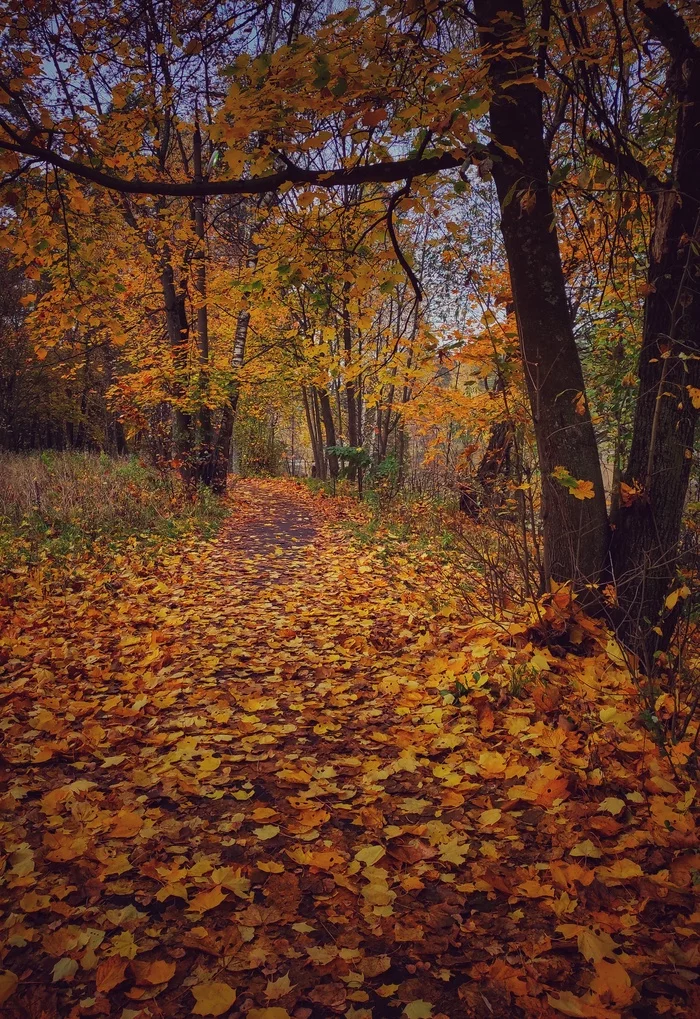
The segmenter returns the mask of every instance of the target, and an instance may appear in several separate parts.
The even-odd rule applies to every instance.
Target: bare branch
[[[399,262],[407,276],[416,295],[416,299],[419,303],[423,298],[422,290],[415,274],[405,257],[400,247],[393,222],[393,212],[400,201],[409,194],[412,180],[408,179],[403,187],[392,195],[388,204],[386,217],[387,221],[387,227],[394,251]]]
[[[125,194],[141,194],[176,197],[241,194],[253,195],[277,191],[283,184],[308,185],[329,188],[367,183],[388,183],[416,176],[429,175],[461,166],[467,153],[446,152],[441,155],[426,158],[420,157],[328,170],[306,170],[288,162],[284,170],[261,177],[246,179],[176,183],[143,180],[138,178],[126,179],[96,169],[24,140],[14,143],[0,138],[0,148],[22,154],[105,188]]]

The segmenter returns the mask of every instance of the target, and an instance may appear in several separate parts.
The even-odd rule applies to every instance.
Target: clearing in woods
[[[646,994],[697,1015],[700,1000],[693,984],[699,915],[692,901],[698,869],[692,798],[627,707],[630,679],[594,623],[564,623],[554,600],[547,610],[562,646],[546,649],[525,609],[498,623],[467,614],[448,566],[435,555],[390,538],[367,546],[352,540],[338,522],[336,506],[289,482],[259,481],[237,486],[231,517],[216,540],[180,544],[151,564],[125,553],[110,572],[85,562],[68,581],[4,586],[3,834],[6,848],[1,989],[7,1016],[248,1016],[252,1019],[295,1017],[632,1016]],[[440,695],[458,679],[470,690],[455,704]]]

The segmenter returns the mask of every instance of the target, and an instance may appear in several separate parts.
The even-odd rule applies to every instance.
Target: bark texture
[[[535,58],[529,48],[522,0],[476,0],[475,6],[493,97],[490,110],[492,170],[501,206],[501,227],[508,260],[524,365],[542,476],[546,579],[560,581],[573,580],[582,591],[599,580],[608,544],[607,512],[597,445],[587,404],[580,399],[585,387],[565,285],[551,199],[540,90],[532,82]],[[593,483],[594,498],[576,499],[551,476],[556,467],[564,467],[575,478]]]
[[[639,386],[629,464],[623,479],[634,491],[621,499],[615,516],[611,555],[622,618],[619,625],[626,640],[653,653],[668,636],[652,631],[677,570],[682,516],[690,474],[697,416],[688,387],[700,388],[700,52],[681,16],[668,4],[655,5],[643,2],[637,4],[645,14],[650,31],[664,46],[670,58],[666,89],[676,106],[676,127],[671,180],[656,193],[654,226],[649,253],[648,284],[639,367]]]

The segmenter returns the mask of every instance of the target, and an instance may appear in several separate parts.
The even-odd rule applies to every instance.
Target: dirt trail
[[[601,841],[623,829],[609,816],[594,830],[587,825],[597,806],[568,799],[590,754],[582,736],[561,728],[531,702],[504,713],[484,692],[462,709],[443,705],[439,691],[472,653],[479,668],[496,668],[508,651],[496,645],[485,622],[465,620],[437,563],[420,554],[392,555],[390,548],[363,549],[323,518],[322,504],[294,485],[260,481],[238,486],[232,517],[216,540],[175,551],[153,568],[126,562],[118,580],[85,570],[51,597],[18,602],[4,638],[11,649],[6,687],[4,833],[8,851],[3,966],[23,982],[3,1007],[12,1019],[40,1016],[173,1017],[208,1014],[265,1019],[476,1017],[557,1016],[546,995],[584,991],[590,978],[574,942],[555,931],[563,923],[601,932],[591,943],[647,955],[647,973],[667,964],[651,962],[658,945],[620,917],[636,915],[636,891],[593,881]],[[648,918],[662,934],[673,924],[681,900],[666,901],[646,888]],[[632,1016],[629,984],[611,960],[621,1002],[573,1015]],[[572,845],[593,837],[593,859],[566,857]],[[606,746],[599,745],[592,765],[604,775]],[[619,791],[627,780],[614,764]]]

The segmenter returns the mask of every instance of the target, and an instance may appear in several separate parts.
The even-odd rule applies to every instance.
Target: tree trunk
[[[395,388],[394,382],[389,387],[389,392],[386,401],[386,407],[383,411],[380,404],[378,408],[378,418],[379,416],[379,410],[382,410],[382,418],[377,422],[378,440],[378,457],[380,461],[386,458],[390,431],[392,406],[394,398]]]
[[[345,387],[347,411],[348,433],[348,445],[352,447],[359,447],[360,441],[358,422],[357,388],[352,375],[352,331],[349,312],[347,295],[350,288],[350,283],[346,281],[343,285],[342,318],[343,347],[345,355],[345,369],[349,376],[346,381]],[[351,464],[348,470],[348,476],[351,480],[355,480],[356,468]]]
[[[317,403],[313,399],[313,389],[311,399],[309,399],[309,391],[306,385],[302,385],[301,390],[308,431],[311,440],[315,469],[315,476],[321,480],[325,480],[326,474],[326,463],[321,432],[320,421]]]
[[[639,5],[647,17],[651,33],[663,43],[671,58],[667,86],[678,107],[671,180],[656,196],[654,227],[650,245],[642,346],[639,359],[639,384],[630,457],[624,480],[633,491],[622,492],[619,509],[615,515],[611,554],[621,614],[620,632],[634,650],[652,653],[668,639],[668,626],[660,634],[653,631],[676,573],[682,516],[691,468],[697,413],[688,388],[700,389],[700,52],[681,17],[667,3],[658,7],[648,2]]]
[[[326,435],[326,447],[335,447],[337,443],[335,425],[330,398],[328,391],[324,389],[318,391],[321,414]],[[339,471],[338,459],[336,454],[331,453],[327,455],[330,474],[333,480],[337,479]]]
[[[228,399],[223,408],[222,417],[213,457],[213,470],[212,489],[219,494],[223,494],[226,489],[229,466],[231,459],[231,448],[237,408],[240,392],[240,384],[235,378],[229,390]],[[232,368],[236,371],[240,369],[243,363],[250,318],[250,312],[246,307],[239,311],[236,323],[232,361]]]
[[[551,199],[540,90],[531,83],[535,60],[524,44],[527,34],[522,0],[476,0],[475,7],[493,94],[490,111],[492,169],[501,206],[501,228],[509,264],[511,282],[542,478],[542,508],[545,543],[545,572],[547,581],[573,581],[580,590],[598,582],[605,560],[608,542],[606,502],[596,440],[585,395],[585,386],[568,303]],[[577,499],[552,476],[558,466],[576,479],[593,483],[593,498]]]
[[[187,368],[189,333],[189,325],[186,312],[184,294],[177,291],[173,267],[167,249],[163,254],[161,265],[161,280],[166,318],[166,327],[171,347],[175,380],[173,397],[176,401],[184,396],[182,377]],[[176,404],[174,409],[173,440],[176,457],[184,480],[189,483],[192,479],[193,461],[193,432],[191,415]]]
[[[193,202],[195,233],[198,239],[196,258],[195,283],[197,292],[197,332],[200,360],[200,403],[199,414],[200,436],[198,455],[198,475],[201,482],[210,487],[214,484],[215,472],[215,455],[211,409],[209,405],[209,341],[206,274],[207,273],[205,234],[204,197],[196,197]],[[194,170],[194,181],[199,182],[203,181],[202,166],[202,141],[199,126],[196,123],[193,142]]]

